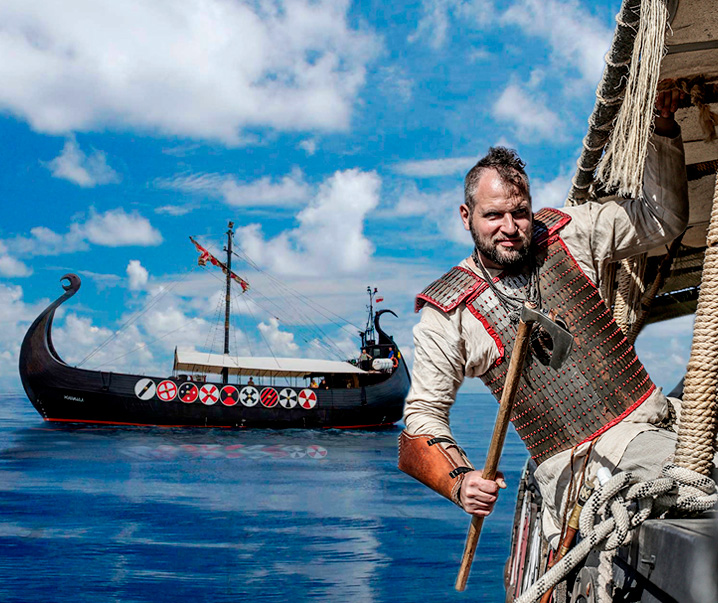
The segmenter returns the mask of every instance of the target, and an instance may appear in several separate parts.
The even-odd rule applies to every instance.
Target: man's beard
[[[470,231],[474,240],[476,250],[487,259],[505,269],[515,269],[525,265],[530,255],[531,240],[531,236],[526,236],[519,230],[518,235],[524,245],[519,249],[507,249],[499,247],[490,240],[481,237],[475,230],[472,223],[470,225]]]

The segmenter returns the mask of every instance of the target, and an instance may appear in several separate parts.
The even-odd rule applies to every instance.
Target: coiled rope
[[[556,585],[594,549],[607,553],[603,558],[609,565],[617,548],[629,542],[634,530],[651,516],[657,516],[671,508],[693,513],[703,512],[713,507],[718,500],[718,493],[713,480],[697,472],[672,464],[668,464],[663,468],[661,477],[651,480],[633,483],[631,472],[620,472],[596,489],[587,502],[581,514],[579,526],[582,540],[524,593],[516,599],[514,603],[531,603],[538,600],[542,594]],[[605,590],[599,593],[599,600],[611,600]]]

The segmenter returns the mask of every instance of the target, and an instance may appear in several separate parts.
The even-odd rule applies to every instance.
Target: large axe
[[[552,340],[552,348],[549,366],[554,369],[560,368],[570,354],[573,341],[573,337],[566,329],[538,310],[529,302],[525,302],[521,312],[517,335],[503,389],[498,413],[482,475],[483,479],[491,480],[495,479],[521,374],[530,342],[531,330],[536,322]],[[473,516],[467,536],[461,563],[455,586],[457,591],[464,591],[478,542],[484,518]]]

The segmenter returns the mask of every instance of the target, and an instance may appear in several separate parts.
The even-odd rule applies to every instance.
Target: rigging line
[[[239,247],[242,255],[233,251],[234,255],[248,264],[257,271],[265,275],[280,295],[280,297],[287,298],[286,292],[293,293],[295,297],[304,303],[311,310],[311,315],[306,313],[293,304],[289,303],[290,308],[297,314],[299,323],[307,325],[316,330],[318,340],[326,339],[330,341],[334,347],[328,350],[333,353],[339,352],[340,356],[346,354],[332,340],[310,316],[314,314],[318,314],[322,315],[345,332],[353,336],[353,332],[346,328],[345,324],[338,323],[330,317],[317,311],[316,307],[324,309],[321,305],[310,300],[278,279],[262,269]],[[281,315],[286,309],[284,306],[279,306],[270,298],[263,294],[260,290],[256,290],[258,294],[266,299],[268,303],[282,311],[273,313]],[[325,309],[327,311],[347,324],[351,324],[358,329],[357,327],[342,317],[330,311]],[[266,307],[261,308],[268,312]]]
[[[319,308],[343,322],[350,325],[356,329],[361,329],[359,327],[347,319],[326,308],[317,302],[312,300],[293,288],[262,269],[251,259],[241,247],[238,247],[242,255],[238,254],[234,249],[232,253],[249,264],[252,267],[259,272],[266,275],[270,280],[274,281],[289,291],[302,300],[311,307],[315,305]],[[326,318],[330,318],[328,316],[324,315]],[[340,326],[344,326],[337,323]]]
[[[332,355],[344,356],[348,354],[338,346],[326,332],[303,311],[293,304],[289,304],[297,315],[299,324],[303,324],[310,329],[314,329],[316,340]],[[271,316],[282,315],[285,308],[267,296],[252,285],[248,293],[258,307]],[[245,261],[258,271],[265,275],[281,296],[286,298],[286,295],[282,295],[282,289],[293,291],[291,288],[260,268],[247,256],[245,258],[233,252],[239,258]],[[355,335],[344,326],[330,319],[331,322],[352,336]],[[296,297],[303,298],[303,303],[311,309],[311,301],[297,292]],[[275,312],[259,302],[258,297],[263,298],[269,305],[275,307]],[[210,270],[209,274],[219,281],[224,282],[222,277]],[[352,324],[335,314],[334,315],[348,323]],[[246,292],[237,294],[241,295]],[[253,318],[256,319],[252,313]]]
[[[300,327],[305,326],[311,331],[313,328],[316,341],[327,350],[330,354],[335,355],[343,356],[347,353],[343,350],[332,341],[331,337],[322,331],[322,329],[315,324],[304,325],[300,324]],[[276,313],[271,312],[253,296],[251,296],[254,303],[262,310],[271,316],[276,316]],[[305,334],[300,337],[306,338]]]
[[[271,346],[265,337],[262,331],[258,326],[257,330],[267,346],[271,355],[274,359],[276,364],[279,365],[278,361],[275,355]],[[257,320],[248,304],[248,309],[253,320],[256,323]]]
[[[292,307],[296,315],[296,321],[300,327],[304,327],[314,332],[316,338],[319,340],[326,339],[323,343],[328,350],[334,354],[338,351],[342,356],[345,352],[335,344],[330,336],[315,322],[305,314],[296,308]],[[282,314],[282,312],[269,312],[269,309],[259,302],[254,295],[252,297],[255,303],[266,312],[272,315]],[[284,309],[259,291],[255,292],[270,304],[281,310]],[[285,321],[281,322],[295,322],[295,320]]]
[[[280,307],[281,312],[276,312],[281,315],[287,310],[291,310],[290,315],[293,314],[296,316],[295,322],[313,332],[316,339],[322,343],[327,350],[334,355],[338,353],[341,357],[346,354],[333,340],[312,317],[317,313],[314,308],[311,308],[308,303],[298,299],[298,303],[292,303],[290,298],[285,306]],[[267,299],[267,302],[275,306],[278,305],[259,291],[258,294]],[[351,335],[355,335],[341,324],[340,328]],[[279,288],[275,282],[275,290]],[[329,320],[333,324],[337,324],[335,321]],[[331,346],[323,344],[330,343]],[[281,284],[281,280],[276,282]],[[279,291],[280,295],[283,291]]]
[[[247,344],[247,348],[249,351],[250,356],[253,356],[254,354],[252,347],[251,338],[250,339],[249,334],[246,330],[242,330],[243,333],[245,337]],[[250,305],[247,297],[243,297],[243,300],[246,306]]]
[[[80,363],[75,366],[79,367],[81,366],[112,341],[131,324],[137,320],[158,303],[162,297],[167,294],[178,285],[188,278],[190,274],[194,272],[196,266],[192,271],[186,272],[178,281],[174,281],[154,297],[139,311],[134,313],[110,336],[96,348],[83,358]]]
[[[238,327],[231,328],[231,321],[230,324],[230,330],[231,332],[236,356],[239,356],[239,346],[237,340],[237,333]],[[238,314],[236,300],[236,296],[230,298],[230,302],[231,308],[234,312],[235,315]]]
[[[176,328],[156,338],[133,349],[127,352],[96,366],[96,369],[115,362],[120,359],[126,356],[134,353],[153,344],[182,329],[183,329],[200,317],[195,317]]]
[[[215,349],[215,344],[219,330],[219,325],[223,301],[221,296],[218,296],[214,319],[212,323],[212,328],[208,331],[207,341],[208,343],[211,335],[211,342],[208,347],[206,343],[204,348],[208,349],[207,356],[207,361],[209,361],[211,355]]]

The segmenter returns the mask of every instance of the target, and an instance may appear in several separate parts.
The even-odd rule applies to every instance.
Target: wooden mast
[[[227,246],[225,249],[227,253],[227,260],[225,306],[224,346],[224,354],[229,355],[229,340],[230,318],[231,284],[231,266],[232,246],[233,228],[234,224],[231,220],[228,224],[227,239]],[[228,384],[228,367],[222,368],[222,380],[223,384]]]

